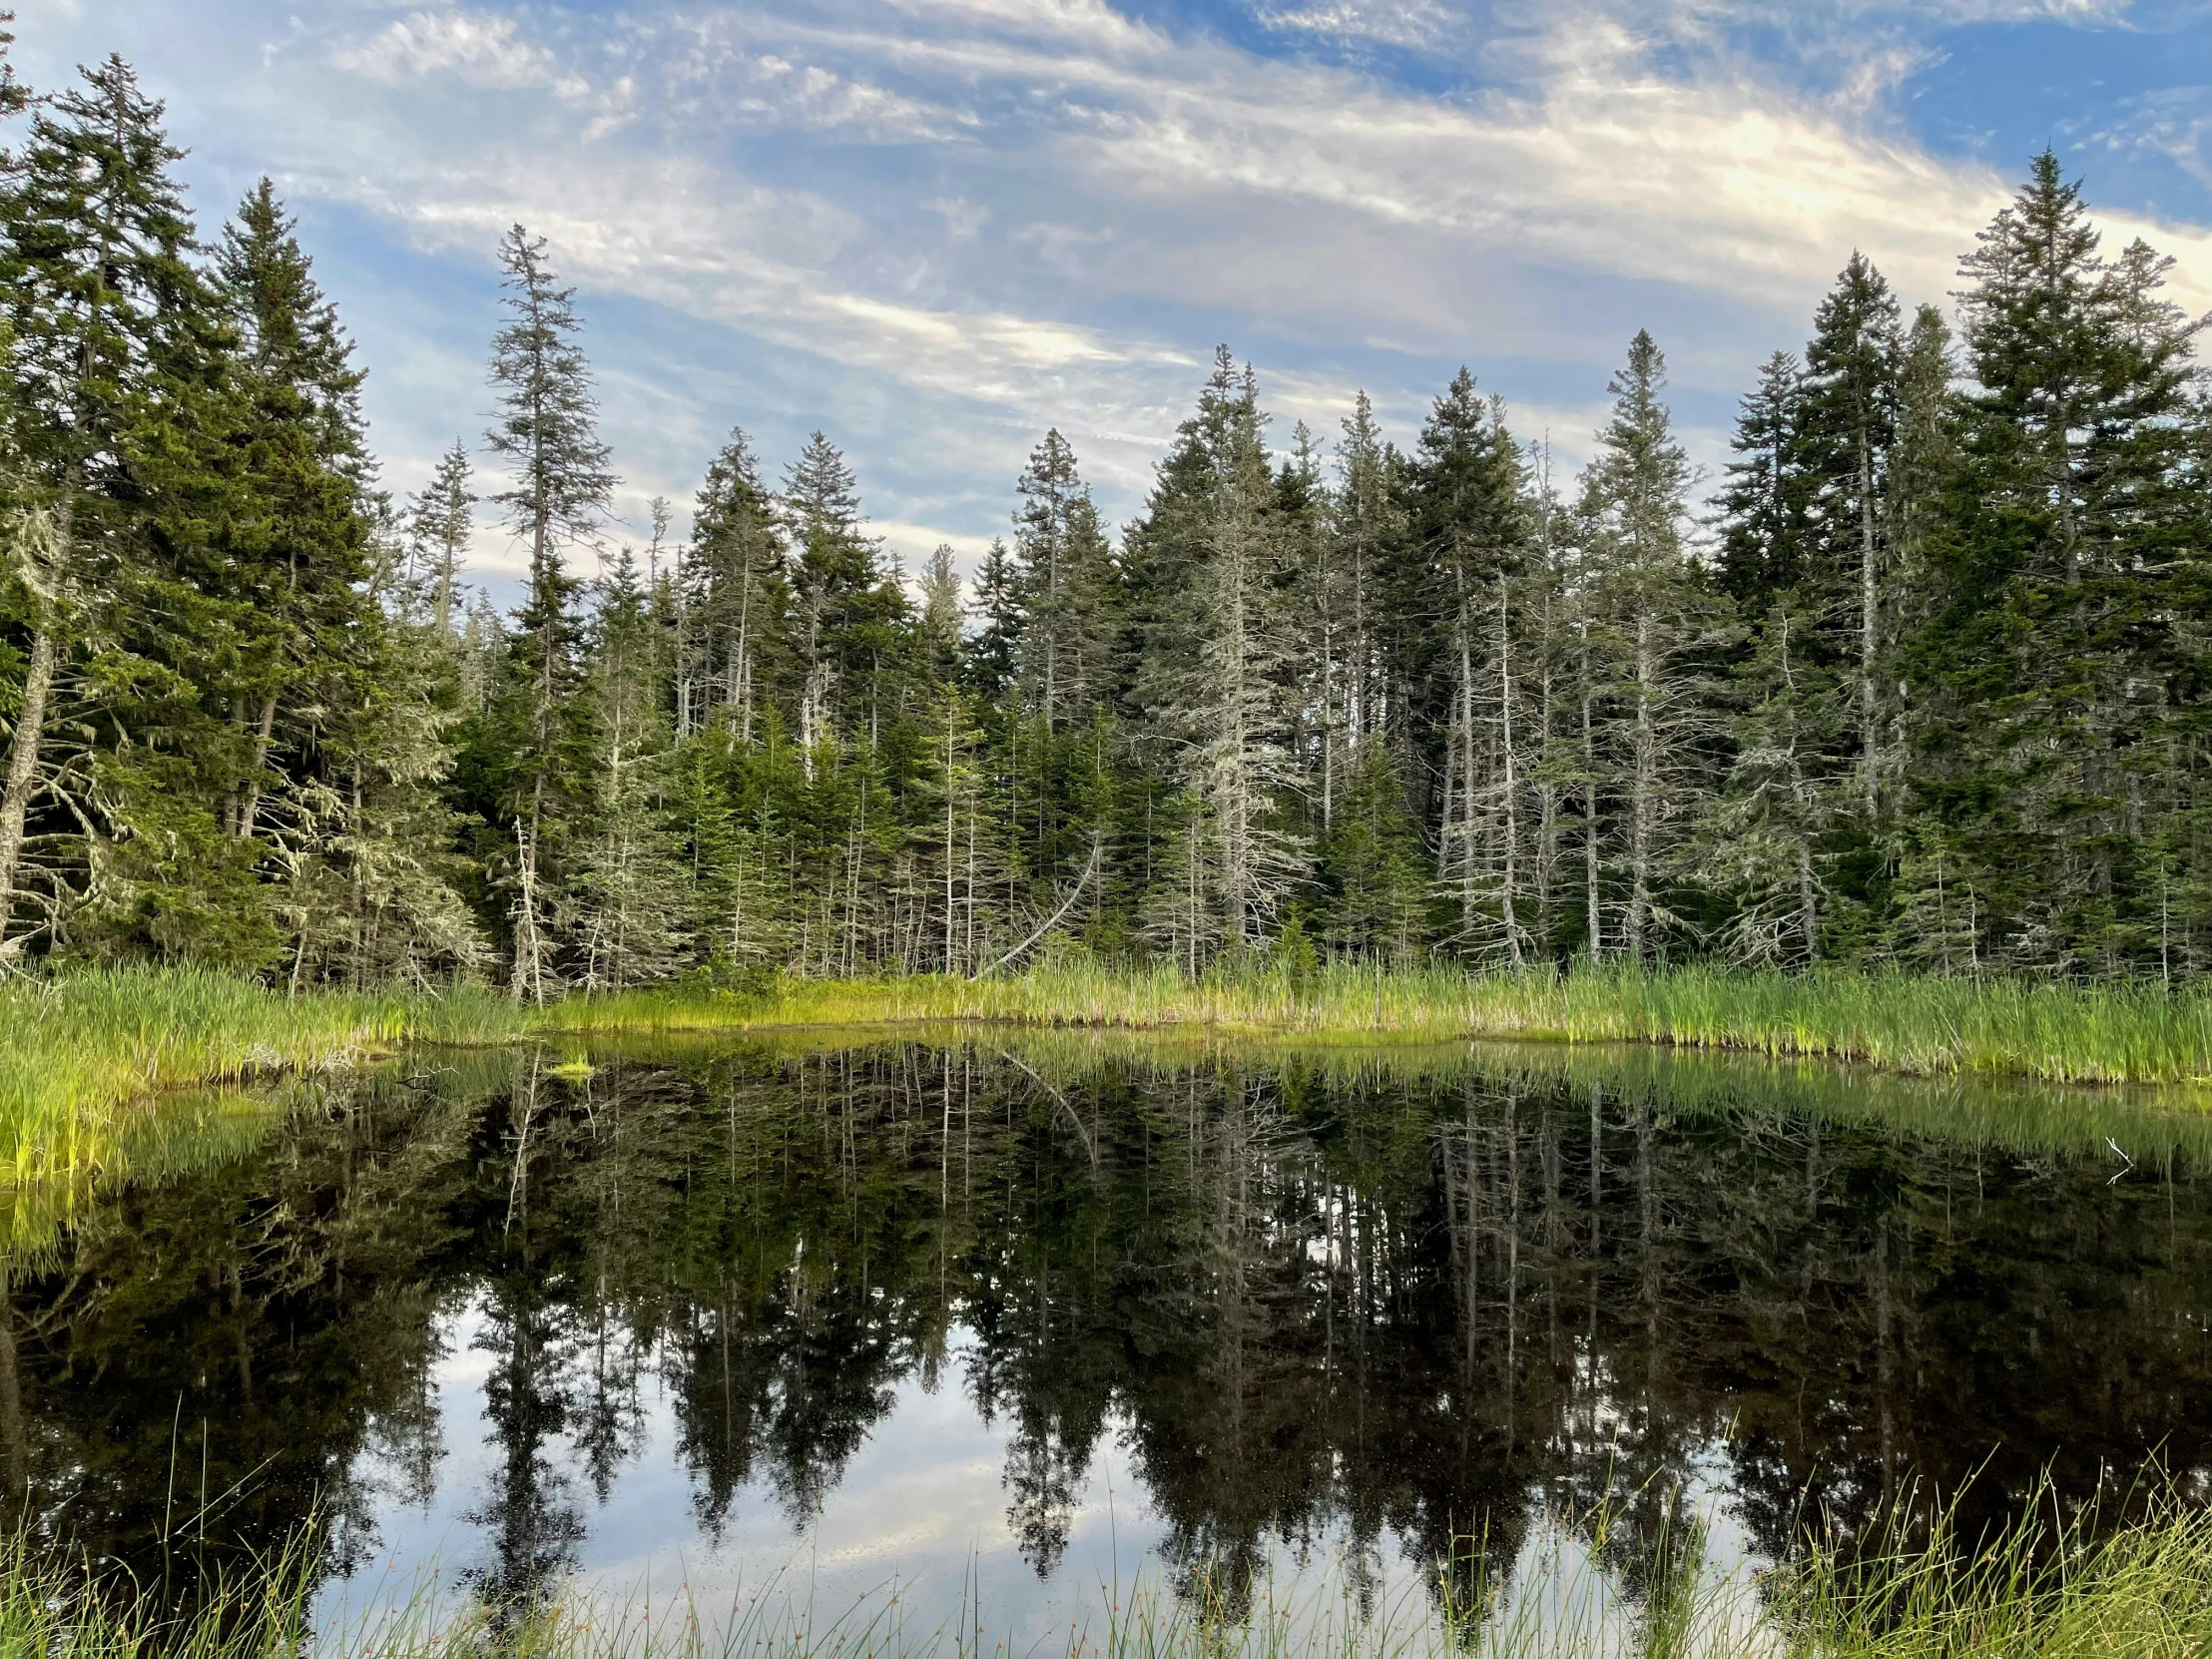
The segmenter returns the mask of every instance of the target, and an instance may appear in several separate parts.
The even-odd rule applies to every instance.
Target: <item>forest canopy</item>
[[[49,94],[0,83],[9,135],[0,167],[0,953],[18,962],[204,961],[300,987],[489,980],[528,1000],[663,981],[995,970],[1065,951],[1205,971],[1337,960],[1509,966],[1688,959],[2179,980],[2212,962],[2212,397],[2155,250],[2102,242],[2079,190],[2048,151],[1962,260],[1949,312],[1849,253],[1800,349],[1775,351],[1745,396],[1724,474],[1701,480],[1672,428],[1663,349],[1647,331],[1627,341],[1588,464],[1567,478],[1462,368],[1402,449],[1361,396],[1333,435],[1271,424],[1254,371],[1222,346],[1130,523],[1107,523],[1062,432],[1042,433],[1013,487],[1008,527],[966,581],[947,546],[907,575],[869,530],[853,468],[822,432],[777,469],[737,430],[705,470],[683,541],[659,502],[645,546],[619,545],[582,315],[544,241],[518,225],[500,242],[501,313],[486,345],[490,428],[457,440],[416,494],[384,489],[359,406],[363,370],[284,206],[265,180],[208,236],[189,211],[160,107],[114,58]],[[522,602],[503,614],[466,569],[479,525],[498,525],[528,558]]]

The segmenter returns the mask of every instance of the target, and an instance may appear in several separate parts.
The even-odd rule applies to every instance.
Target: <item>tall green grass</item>
[[[2094,1509],[2062,1515],[2043,1491],[1997,1536],[1962,1538],[1938,1515],[1931,1527],[1902,1502],[1873,1536],[1847,1545],[1815,1532],[1792,1559],[1756,1575],[1714,1556],[1708,1518],[1673,1504],[1656,1537],[1622,1540],[1607,1515],[1559,1518],[1502,1574],[1466,1539],[1453,1560],[1382,1600],[1326,1564],[1226,1593],[1201,1563],[1173,1595],[1150,1573],[1081,1598],[1065,1639],[1021,1651],[1080,1659],[2199,1659],[2212,1650],[2212,1511],[2169,1493],[2127,1526],[2103,1527]],[[897,1587],[825,1614],[807,1598],[756,1592],[723,1609],[692,1597],[606,1599],[560,1589],[532,1607],[500,1610],[420,1579],[412,1594],[312,1629],[313,1553],[303,1545],[193,1600],[190,1608],[19,1542],[0,1556],[0,1653],[127,1659],[289,1659],[317,1651],[344,1659],[686,1659],[745,1654],[757,1659],[1013,1659],[1005,1646],[978,1642],[989,1612],[963,1593],[957,1615],[934,1627],[903,1609]],[[1631,1591],[1620,1570],[1630,1555],[1639,1563]]]
[[[481,990],[285,996],[248,980],[191,968],[137,968],[0,982],[0,1187],[118,1174],[144,1136],[145,1103],[167,1090],[345,1067],[408,1042],[501,1043],[532,1033],[663,1035],[685,1031],[988,1022],[1037,1027],[1275,1035],[1318,1044],[1448,1043],[1482,1037],[1571,1044],[1649,1044],[1800,1060],[1843,1061],[1926,1077],[2137,1085],[2191,1093],[2212,1081],[2212,992],[2133,986],[1940,979],[1828,971],[1796,976],[1687,967],[1658,972],[1468,973],[1442,968],[1386,973],[1340,965],[1299,977],[1280,972],[1191,980],[1172,968],[1124,971],[1077,959],[1014,978],[909,977],[860,982],[784,980],[757,996],[658,990],[579,998],[528,1013]]]
[[[643,992],[568,1000],[538,1017],[542,1029],[578,1032],[967,1021],[1134,1028],[1192,1026],[1299,1034],[1352,1042],[1509,1037],[1575,1043],[1642,1043],[1860,1063],[1918,1075],[2009,1076],[2068,1083],[2212,1084],[2212,993],[2147,986],[1943,978],[1830,970],[1798,975],[1689,966],[1658,971],[1467,973],[1442,967],[1389,973],[1337,965],[1306,976],[1273,973],[1191,981],[1172,968],[1130,972],[1079,961],[1045,967],[1022,977],[969,980],[931,975],[856,982],[784,980],[769,994],[749,997]]]
[[[414,993],[320,994],[292,999],[241,977],[190,968],[132,968],[0,981],[0,1184],[65,1180],[118,1171],[129,1151],[157,1141],[143,1132],[144,1105],[165,1090],[344,1067],[410,1040],[503,1040],[519,1030],[519,1016],[504,1002],[465,988],[440,999]]]

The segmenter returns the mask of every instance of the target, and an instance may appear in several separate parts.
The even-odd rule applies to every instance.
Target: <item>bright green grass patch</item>
[[[238,977],[191,969],[130,968],[0,984],[0,1186],[119,1174],[144,1140],[144,1103],[164,1090],[342,1068],[407,1043],[502,1043],[533,1032],[600,1036],[792,1027],[866,1027],[987,1022],[1027,1027],[1276,1036],[1318,1045],[1440,1044],[1489,1037],[1571,1044],[1642,1044],[1863,1065],[1922,1077],[2137,1085],[2190,1096],[2212,1080],[2212,992],[1825,972],[1797,976],[1688,967],[1659,972],[1472,974],[1442,968],[1386,973],[1338,966],[1298,978],[1280,972],[1190,981],[1174,969],[1121,971],[1078,960],[1013,978],[908,977],[863,982],[784,981],[752,996],[663,990],[580,998],[528,1013],[482,990],[311,995],[294,999]]]
[[[1299,978],[1279,973],[1192,982],[1172,968],[1140,973],[1080,963],[1046,967],[1023,977],[974,980],[929,976],[854,982],[785,980],[767,995],[749,997],[647,992],[572,999],[536,1016],[537,1028],[577,1033],[948,1021],[1138,1028],[1193,1026],[1299,1034],[1348,1042],[1512,1038],[1587,1043],[1631,1042],[1856,1062],[1914,1074],[2007,1076],[2071,1083],[2212,1084],[2212,994],[2139,986],[1936,978],[1832,971],[1792,975],[1687,967],[1654,972],[1468,974],[1446,968],[1384,973],[1340,966]]]
[[[187,967],[76,972],[56,979],[20,978],[0,984],[0,1183],[67,1180],[118,1171],[133,1148],[153,1147],[162,1139],[144,1124],[142,1104],[163,1090],[345,1067],[409,1040],[503,1040],[516,1034],[520,1019],[507,1003],[465,988],[442,998],[399,992],[366,995],[322,994],[289,999],[251,980]]]

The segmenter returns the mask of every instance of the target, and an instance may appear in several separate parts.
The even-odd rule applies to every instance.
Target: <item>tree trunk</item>
[[[1503,577],[1498,578],[1498,657],[1503,803],[1503,863],[1500,905],[1509,963],[1517,970],[1524,964],[1516,912],[1518,818],[1517,807],[1517,780],[1512,713],[1512,680],[1507,593]]]
[[[1634,965],[1643,966],[1651,904],[1651,855],[1657,796],[1657,735],[1654,715],[1656,660],[1649,613],[1638,616],[1636,639],[1636,712],[1634,773],[1630,809],[1631,830],[1631,891],[1626,933],[1627,950]]]
[[[1797,848],[1797,869],[1801,908],[1801,930],[1808,964],[1819,960],[1820,934],[1817,887],[1815,883],[1809,842],[1801,831]]]
[[[11,922],[29,805],[38,787],[40,754],[57,654],[52,630],[44,627],[33,635],[22,705],[11,744],[4,794],[0,794],[0,958],[8,954],[7,933]]]
[[[255,830],[261,788],[261,778],[272,746],[274,723],[277,699],[273,691],[265,699],[258,724],[253,772],[249,779],[238,819],[238,839],[251,838]]]
[[[1863,741],[1864,805],[1869,827],[1879,823],[1879,719],[1876,675],[1879,626],[1878,549],[1871,456],[1865,430],[1860,435],[1860,465],[1862,553],[1861,574],[1860,709]]]
[[[1585,871],[1586,931],[1588,954],[1593,965],[1602,957],[1602,943],[1597,780],[1595,762],[1593,705],[1587,623],[1580,624],[1580,706],[1583,785],[1583,846]]]
[[[958,705],[948,693],[946,719],[945,771],[945,829],[943,972],[954,972],[955,884],[956,849],[955,737]]]
[[[516,821],[519,892],[516,913],[515,962],[510,984],[511,999],[519,1002],[527,996],[541,1006],[544,1000],[542,977],[542,946],[537,908],[537,816],[534,810],[529,821]]]
[[[449,539],[443,542],[440,572],[435,601],[435,627],[441,645],[450,639],[450,615],[456,560],[456,545]]]

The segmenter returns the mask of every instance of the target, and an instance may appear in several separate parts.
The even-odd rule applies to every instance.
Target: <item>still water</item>
[[[52,1245],[12,1264],[0,1343],[0,1462],[37,1531],[153,1571],[212,1570],[276,1548],[314,1516],[322,1551],[315,1617],[329,1629],[425,1582],[504,1599],[562,1582],[655,1602],[682,1585],[710,1612],[763,1591],[829,1616],[861,1604],[925,1631],[956,1622],[1025,1653],[1139,1581],[1226,1608],[1319,1564],[1371,1602],[1418,1601],[1432,1565],[1472,1534],[1500,1567],[1595,1539],[1574,1517],[1613,1512],[1606,1567],[1629,1588],[1668,1506],[1694,1506],[1715,1561],[1773,1559],[1811,1513],[1860,1526],[1903,1488],[1963,1492],[1967,1517],[2003,1513],[2047,1470],[2068,1500],[2121,1489],[2152,1457],[2200,1487],[2212,1472],[2212,1192],[2203,1119],[2124,1102],[1950,1091],[1841,1074],[1672,1058],[1479,1048],[1362,1053],[1152,1047],[1068,1039],[815,1047],[732,1042],[595,1053],[422,1053],[387,1071],[300,1090],[242,1153],[100,1198]]]

